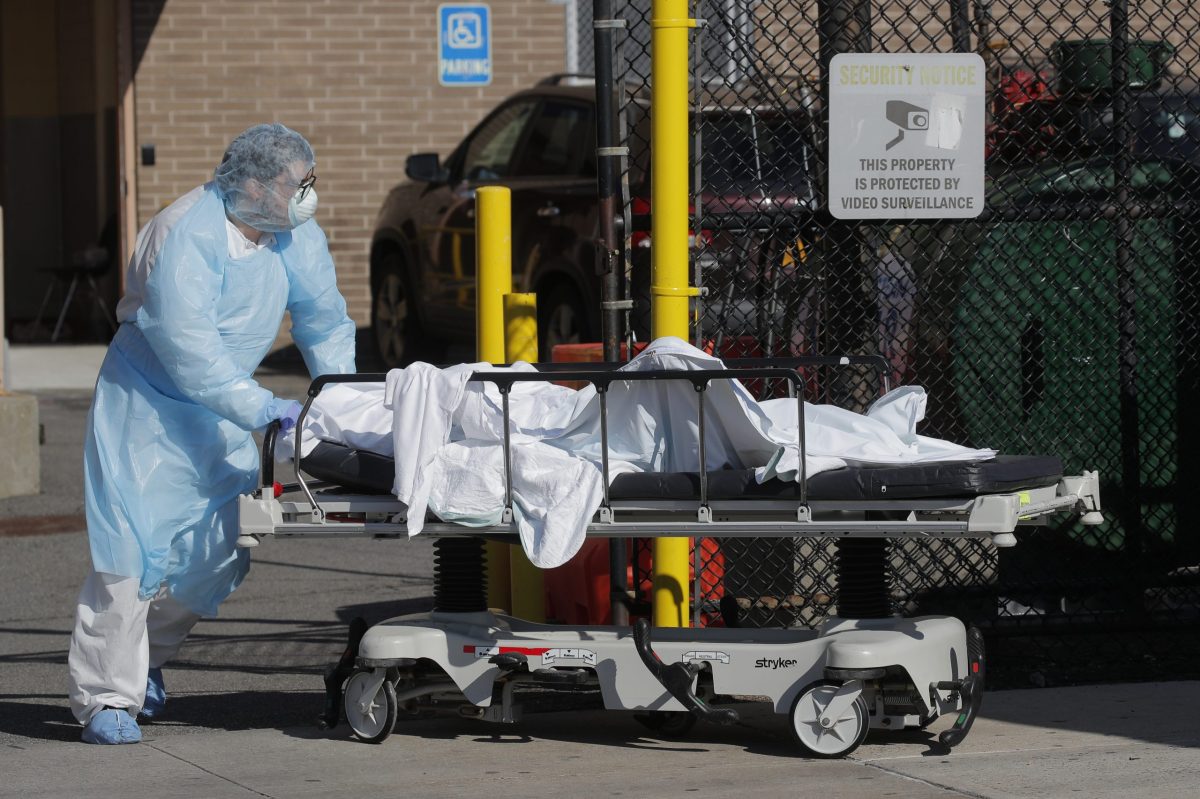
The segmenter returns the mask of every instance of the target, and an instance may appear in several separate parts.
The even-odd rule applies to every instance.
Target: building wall
[[[133,0],[137,146],[155,145],[156,165],[137,167],[139,225],[183,192],[207,180],[231,137],[254,123],[278,121],[303,133],[316,149],[320,207],[317,218],[328,235],[341,286],[356,322],[367,324],[369,317],[368,248],[376,212],[388,189],[403,178],[405,156],[422,150],[445,153],[501,98],[565,67],[565,7],[554,0],[492,0],[493,84],[483,88],[440,87],[437,80],[437,0]]]
[[[69,273],[64,271],[84,249],[101,244],[107,249],[116,224],[115,133],[115,42],[112,35],[114,0],[45,0],[39,3],[0,0],[0,202],[5,202],[5,273],[6,335],[19,342],[47,340],[64,301]],[[91,339],[112,334],[89,293],[80,291],[71,303],[61,334],[68,339]],[[97,275],[100,297],[116,299],[116,268]],[[45,297],[49,299],[41,326],[32,325]]]

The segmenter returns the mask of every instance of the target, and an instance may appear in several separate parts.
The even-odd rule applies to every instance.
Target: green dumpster
[[[1058,87],[1060,91],[1105,92],[1112,89],[1112,43],[1109,39],[1062,40],[1054,44],[1052,58],[1058,70]],[[1174,54],[1174,47],[1162,41],[1132,41],[1128,46],[1126,85],[1133,88],[1146,89],[1157,87],[1165,73],[1167,64]]]
[[[990,206],[1066,210],[1067,221],[998,222],[977,226],[974,253],[958,295],[951,355],[961,413],[973,443],[1011,453],[1052,453],[1061,455],[1069,472],[1084,468],[1100,471],[1107,523],[1097,528],[1078,527],[1073,531],[1081,542],[1110,549],[1123,549],[1129,537],[1118,514],[1123,504],[1119,362],[1119,339],[1115,223],[1106,219],[1069,220],[1072,210],[1114,201],[1112,164],[1093,162],[1033,169],[993,185]],[[1138,417],[1143,545],[1153,549],[1156,542],[1175,549],[1177,484],[1182,449],[1177,430],[1177,364],[1183,362],[1178,331],[1177,218],[1168,215],[1134,221],[1131,266],[1135,286]],[[1171,168],[1159,162],[1141,162],[1133,170],[1133,194],[1140,200],[1166,199],[1179,187]]]

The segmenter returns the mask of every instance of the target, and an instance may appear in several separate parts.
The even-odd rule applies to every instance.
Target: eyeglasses
[[[312,189],[317,179],[315,173],[310,172],[300,183],[297,188],[299,192],[299,199],[303,201],[310,189]]]

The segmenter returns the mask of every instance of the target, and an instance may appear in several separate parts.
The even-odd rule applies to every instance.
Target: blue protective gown
[[[277,237],[274,244],[236,261],[228,258],[225,207],[220,192],[210,185],[201,198],[170,230],[147,281],[143,303],[134,321],[122,324],[106,355],[98,379],[85,438],[85,502],[94,570],[140,579],[140,597],[150,599],[165,581],[174,598],[198,614],[210,616],[243,579],[249,567],[248,551],[237,549],[236,497],[257,485],[258,453],[250,432],[279,417],[287,405],[251,378],[275,339],[285,310],[291,311],[293,337],[312,375],[354,372],[354,327],[335,283],[335,271],[324,234],[313,220]]]

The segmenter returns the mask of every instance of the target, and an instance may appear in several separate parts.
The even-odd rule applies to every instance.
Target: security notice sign
[[[834,56],[830,70],[829,157],[829,208],[833,217],[843,219],[974,218],[983,211],[984,187],[985,66],[977,54],[865,54],[845,53]]]
[[[490,18],[490,7],[485,4],[460,5],[444,4],[438,7],[439,47],[439,84],[446,86],[477,86],[490,84],[492,76]]]

